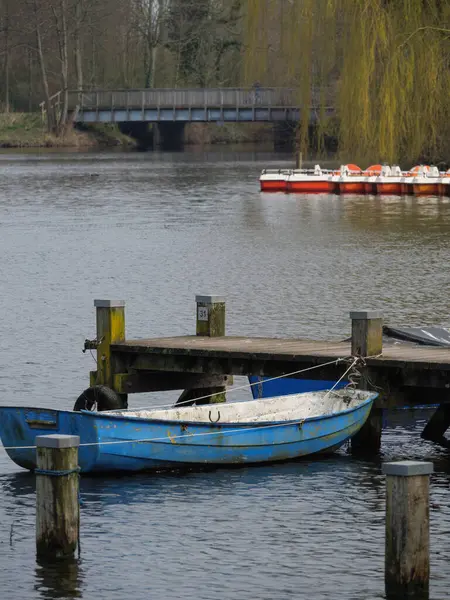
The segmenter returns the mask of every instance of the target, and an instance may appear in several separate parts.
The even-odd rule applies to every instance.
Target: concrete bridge
[[[69,91],[69,110],[74,116],[74,121],[79,124],[106,123],[118,123],[124,131],[139,138],[143,131],[148,131],[148,123],[157,125],[153,129],[163,146],[165,141],[170,139],[175,147],[182,144],[185,123],[194,122],[238,123],[255,122],[277,123],[278,129],[283,130],[283,124],[297,122],[301,117],[302,108],[298,90],[287,88],[264,88],[256,86],[250,88],[172,89],[148,89]],[[313,94],[312,106],[307,107],[311,125],[318,119],[318,94]],[[55,105],[61,104],[61,91],[54,96]],[[331,107],[327,107],[326,112],[332,112]]]

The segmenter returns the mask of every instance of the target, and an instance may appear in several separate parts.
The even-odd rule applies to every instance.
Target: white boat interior
[[[107,416],[129,417],[170,421],[237,423],[245,423],[300,420],[338,413],[345,410],[354,408],[375,394],[369,391],[349,389],[344,389],[336,391],[324,391],[300,393],[249,401],[184,407],[180,406],[164,410],[157,409],[153,410],[145,409],[136,410],[106,411]]]

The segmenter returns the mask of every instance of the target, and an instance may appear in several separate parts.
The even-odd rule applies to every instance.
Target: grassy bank
[[[58,136],[47,132],[46,128],[42,121],[41,115],[37,113],[0,113],[0,148],[65,147],[82,148],[111,147],[115,146],[136,147],[136,140],[121,133],[117,125],[111,124],[101,124],[83,125],[81,129],[68,128],[64,135]],[[262,123],[247,123],[243,124],[231,123],[224,124],[210,123],[190,123],[186,125],[185,136],[185,143],[195,145],[273,142],[273,129],[272,124]]]
[[[0,113],[0,147],[6,148],[47,147],[70,147],[79,148],[83,147],[134,146],[134,141],[120,132],[117,126],[111,125],[95,125],[87,127],[82,132],[70,127],[64,135],[58,136],[48,133],[42,122],[41,115],[34,113]]]

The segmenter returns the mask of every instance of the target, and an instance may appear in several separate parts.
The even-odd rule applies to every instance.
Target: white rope
[[[161,437],[132,440],[120,440],[100,442],[94,442],[82,443],[78,446],[83,447],[107,445],[114,445],[132,443],[140,443],[161,442],[169,440],[173,444],[173,440],[177,439],[216,435],[223,435],[272,428],[302,424],[306,418],[267,425],[261,425],[250,427],[243,427],[236,429],[225,430],[221,429],[218,431],[195,433],[191,433],[179,435],[169,435]],[[339,396],[334,390],[338,384],[360,359],[356,357],[353,362],[341,377],[327,393],[324,397],[324,401],[330,393],[334,393]],[[31,446],[9,446],[3,448],[6,450],[36,449],[35,445]],[[175,422],[172,424],[176,425],[179,423]]]
[[[359,357],[356,357],[353,362],[340,378],[327,393],[324,398],[324,400],[332,393],[336,387],[344,378],[350,370],[352,370],[357,363],[360,359]]]
[[[337,364],[341,362],[353,357],[342,357],[326,363],[322,363],[317,365],[300,370],[274,377],[266,379],[262,382],[259,381],[251,384],[249,383],[236,387],[231,388],[226,390],[227,395],[236,391],[249,388],[265,383],[283,378],[289,377],[326,366],[333,364]],[[173,408],[178,407],[186,403],[191,403],[210,398],[221,394],[224,392],[217,392],[193,399],[189,399],[184,401],[178,402],[174,405],[173,404],[157,405],[145,407],[140,407],[132,409],[121,409],[120,412],[123,412],[141,410],[149,410],[169,408]],[[112,410],[102,411],[103,412],[117,412],[117,408]]]

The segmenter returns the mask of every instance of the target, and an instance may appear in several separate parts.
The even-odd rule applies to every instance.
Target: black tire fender
[[[124,403],[120,395],[112,389],[103,385],[96,385],[86,389],[77,399],[73,408],[74,411],[89,410],[93,410],[96,406],[98,411],[115,410],[124,408]]]

